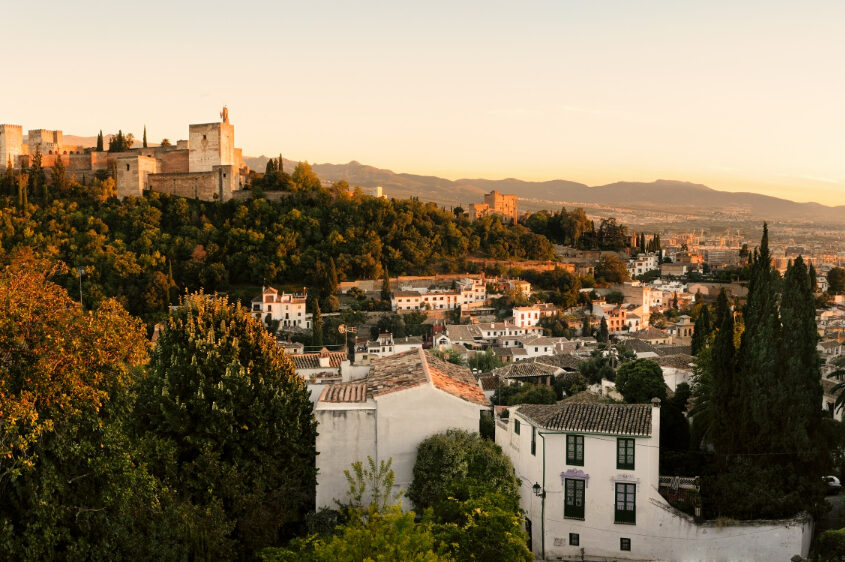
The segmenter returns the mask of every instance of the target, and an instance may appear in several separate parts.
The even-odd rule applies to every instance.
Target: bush
[[[463,500],[481,495],[489,490],[496,490],[509,500],[513,509],[518,506],[519,494],[519,483],[510,460],[503,453],[500,447],[476,434],[455,429],[428,438],[420,444],[413,472],[413,478],[408,495],[418,510],[436,506],[451,496]]]
[[[815,547],[816,553],[815,560],[824,561],[838,561],[845,560],[845,528],[838,530],[830,530],[822,532],[817,538]]]

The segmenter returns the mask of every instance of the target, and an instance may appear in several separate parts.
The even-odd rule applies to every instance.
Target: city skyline
[[[245,155],[279,154],[301,161],[343,163],[353,160],[400,172],[456,178],[564,179],[597,185],[619,181],[686,180],[724,191],[750,191],[798,201],[845,205],[845,160],[841,159],[845,79],[831,70],[845,52],[845,42],[836,29],[845,7],[819,4],[801,6],[710,3],[706,6],[653,2],[635,7],[621,3],[538,3],[518,9],[506,3],[428,4],[414,7],[320,3],[305,5],[255,3],[236,13],[223,3],[146,3],[143,8],[84,1],[35,13],[18,4],[4,10],[15,26],[7,30],[7,44],[25,47],[27,57],[5,57],[5,71],[25,79],[4,92],[0,122],[21,124],[26,129],[49,128],[84,137],[123,129],[140,137],[145,124],[151,142],[185,137],[187,124],[214,121],[223,103],[228,105]]]

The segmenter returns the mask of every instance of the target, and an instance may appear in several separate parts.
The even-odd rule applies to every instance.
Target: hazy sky
[[[354,160],[391,170],[449,177],[568,179],[595,185],[622,180],[678,179],[705,183],[717,189],[761,192],[801,201],[845,204],[845,2],[658,1],[442,2],[438,1],[250,2],[183,1],[105,2],[78,0],[59,4],[3,3],[0,83],[12,77],[14,85],[0,87],[0,121],[30,128],[59,128],[70,134],[92,135],[121,128],[139,137],[145,123],[151,140],[187,138],[187,123],[215,121],[224,102],[236,127],[236,142],[249,155],[284,153],[287,158],[337,163]]]

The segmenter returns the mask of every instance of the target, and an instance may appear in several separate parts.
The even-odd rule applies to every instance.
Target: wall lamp
[[[535,483],[532,488],[535,495],[536,496],[541,498],[545,498],[546,494],[545,490],[543,490],[540,484],[535,482]]]

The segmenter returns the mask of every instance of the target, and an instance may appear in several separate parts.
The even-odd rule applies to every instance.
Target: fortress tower
[[[61,154],[64,145],[63,138],[63,132],[60,130],[50,130],[38,129],[38,130],[28,130],[28,139],[29,153],[34,155],[38,150],[42,154]]]
[[[14,168],[17,158],[22,155],[23,149],[23,141],[22,128],[20,125],[0,124],[0,169],[5,169],[9,160]]]
[[[222,122],[189,125],[189,172],[205,172],[210,171],[216,166],[235,166],[236,170],[240,163],[236,161],[234,138],[234,128],[228,119],[228,111],[225,107],[221,114]]]

